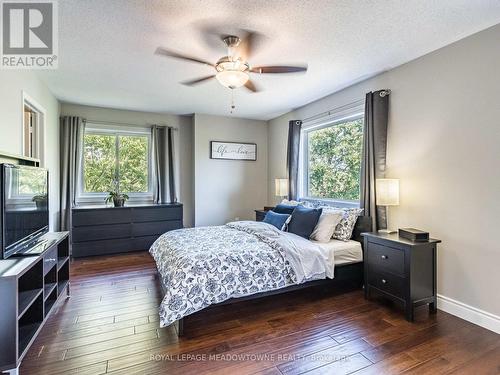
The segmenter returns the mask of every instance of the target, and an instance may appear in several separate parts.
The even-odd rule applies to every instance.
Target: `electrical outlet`
[[[234,220],[236,221],[240,221],[240,217],[235,217]]]

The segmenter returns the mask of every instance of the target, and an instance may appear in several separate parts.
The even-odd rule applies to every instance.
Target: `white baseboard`
[[[487,329],[500,334],[500,317],[482,310],[445,296],[437,294],[437,305],[439,309]]]

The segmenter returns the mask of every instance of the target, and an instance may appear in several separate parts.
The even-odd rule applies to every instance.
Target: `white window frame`
[[[117,144],[119,136],[146,136],[148,140],[148,192],[125,192],[129,197],[129,202],[138,203],[151,203],[153,200],[153,179],[152,156],[152,146],[151,129],[146,127],[133,127],[125,125],[121,126],[117,125],[108,125],[86,122],[85,129],[85,133],[107,135],[113,135],[117,137]],[[80,163],[77,187],[77,195],[76,200],[78,205],[87,204],[103,204],[105,199],[109,193],[92,193],[84,191],[84,153],[83,151]]]
[[[24,156],[31,157],[40,160],[40,166],[45,166],[44,154],[45,150],[45,127],[46,111],[44,107],[42,106],[24,91],[22,91],[22,152]],[[36,121],[34,125],[34,132],[35,136],[32,140],[32,145],[34,145],[34,151],[33,155],[29,155],[29,152],[26,148],[26,138],[28,135],[26,132],[26,128],[25,107],[27,107],[36,114]]]
[[[355,120],[364,118],[364,103],[357,102],[347,106],[341,110],[332,112],[318,120],[308,122],[304,122],[302,126],[299,159],[299,196],[301,200],[317,201],[321,201],[328,205],[339,207],[351,207],[356,208],[360,206],[360,200],[344,200],[329,198],[309,196],[309,144],[308,146],[309,135],[311,132],[338,125]]]

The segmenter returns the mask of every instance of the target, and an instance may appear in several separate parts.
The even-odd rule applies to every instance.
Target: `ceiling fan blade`
[[[259,67],[253,67],[249,72],[262,74],[269,73],[290,73],[303,72],[307,71],[308,67],[306,66],[263,66]]]
[[[243,37],[237,49],[237,55],[242,58],[243,61],[248,61],[254,53],[259,44],[264,38],[262,34],[252,31],[243,31],[247,34]]]
[[[202,60],[189,56],[185,55],[172,51],[170,51],[161,47],[158,47],[155,52],[155,54],[175,58],[192,62],[199,63],[211,66],[213,67],[215,65],[206,61]]]
[[[215,75],[212,75],[208,76],[192,80],[180,82],[184,85],[189,86],[193,86],[211,79],[215,77]]]
[[[257,92],[261,90],[258,90],[254,83],[250,80],[248,80],[245,84],[244,86],[249,90],[253,92]]]

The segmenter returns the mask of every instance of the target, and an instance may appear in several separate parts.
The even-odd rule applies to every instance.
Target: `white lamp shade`
[[[283,197],[288,195],[288,179],[284,179],[280,178],[279,179],[275,179],[275,195],[278,196]]]
[[[247,73],[239,70],[227,70],[216,73],[216,79],[224,86],[231,89],[238,88],[244,85],[248,81],[249,77]]]
[[[376,204],[382,206],[394,206],[399,205],[399,179],[376,179]]]

